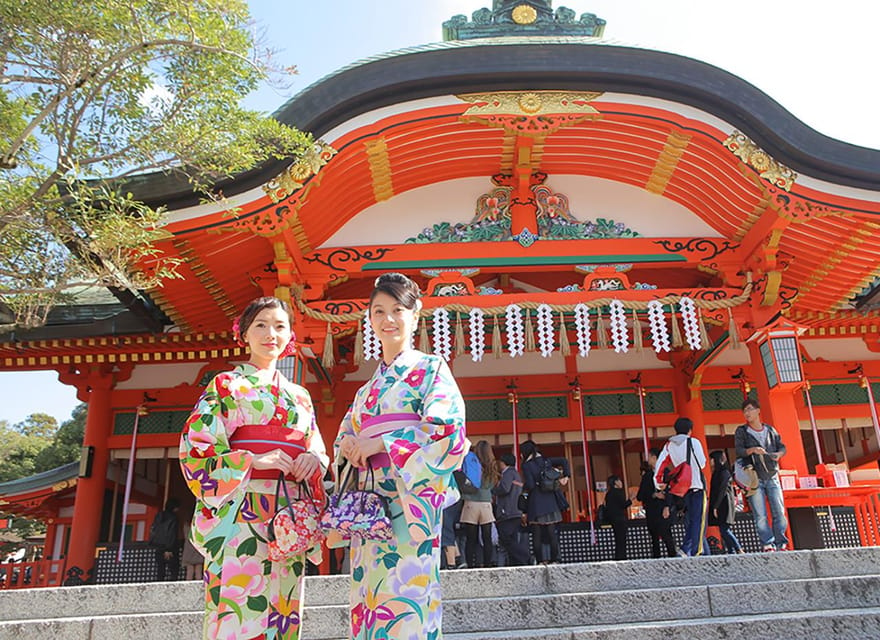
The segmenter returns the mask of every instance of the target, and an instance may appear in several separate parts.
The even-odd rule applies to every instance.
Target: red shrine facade
[[[635,487],[646,447],[663,444],[677,415],[691,417],[707,450],[726,449],[731,459],[744,396],[760,399],[763,419],[777,428],[789,450],[784,460],[788,507],[843,506],[853,509],[861,544],[876,544],[880,478],[875,394],[880,393],[880,313],[871,307],[880,271],[880,153],[831,140],[805,126],[750,84],[717,68],[684,57],[609,43],[595,37],[456,40],[388,54],[346,68],[307,89],[274,115],[320,139],[305,158],[258,168],[223,185],[226,205],[204,205],[160,175],[137,184],[140,198],[169,206],[164,254],[181,259],[181,276],[118,307],[118,322],[69,320],[0,343],[0,366],[5,370],[55,369],[89,406],[82,464],[66,501],[49,492],[66,579],[89,579],[97,549],[108,543],[145,540],[148,522],[170,494],[189,500],[176,463],[180,428],[209,376],[247,358],[231,337],[231,323],[251,298],[268,293],[289,300],[296,311],[297,356],[285,362],[288,376],[309,388],[328,448],[351,398],[376,367],[380,347],[363,320],[367,298],[378,273],[400,270],[420,282],[425,301],[416,346],[447,358],[466,398],[469,436],[507,452],[527,438],[572,463],[571,521],[591,520],[605,478],[613,472]],[[30,498],[0,489],[0,510],[23,514]],[[126,470],[134,470],[126,522],[121,521]]]

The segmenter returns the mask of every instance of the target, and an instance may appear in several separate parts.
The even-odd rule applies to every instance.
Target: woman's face
[[[265,361],[277,359],[284,350],[291,338],[290,320],[287,313],[282,308],[270,307],[260,311],[245,331],[243,337],[247,343],[252,357],[256,361]]]
[[[394,346],[396,351],[408,348],[411,343],[411,338],[417,322],[417,311],[408,309],[389,294],[379,291],[374,297],[370,307],[370,320],[373,331],[379,338],[385,348]]]

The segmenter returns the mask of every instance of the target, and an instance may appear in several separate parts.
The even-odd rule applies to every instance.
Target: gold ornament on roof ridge
[[[457,96],[460,100],[473,104],[461,115],[466,116],[506,115],[524,115],[531,116],[547,114],[583,114],[595,115],[601,113],[588,103],[604,94],[600,92],[540,91],[514,92],[503,92],[475,94],[462,94]]]
[[[325,142],[319,140],[309,147],[296,161],[275,177],[263,185],[263,189],[273,203],[277,204],[304,186],[305,182],[311,177],[319,172],[322,167],[338,152]]]
[[[521,25],[531,24],[535,22],[537,18],[537,12],[534,7],[526,4],[522,4],[517,6],[512,10],[511,15],[512,18],[515,23]]]
[[[789,191],[798,177],[797,173],[783,164],[779,163],[741,132],[734,130],[723,143],[725,147],[746,164],[757,170],[761,178],[766,179],[779,188]]]

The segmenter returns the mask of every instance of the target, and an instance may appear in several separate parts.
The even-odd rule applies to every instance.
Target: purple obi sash
[[[359,435],[371,438],[378,438],[387,433],[420,423],[422,417],[413,413],[390,413],[376,416],[370,416],[364,419],[359,430]],[[391,466],[390,456],[385,452],[373,455],[369,458],[370,466],[375,469]]]
[[[229,439],[231,449],[244,450],[254,454],[263,454],[279,448],[294,458],[306,451],[304,433],[288,427],[268,424],[270,425],[240,425]],[[277,479],[279,471],[271,469],[251,469],[251,479]]]

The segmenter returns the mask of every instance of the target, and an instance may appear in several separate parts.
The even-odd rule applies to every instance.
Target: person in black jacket
[[[636,497],[644,506],[647,527],[651,540],[653,558],[661,558],[661,541],[665,547],[669,557],[677,557],[676,547],[671,533],[673,509],[671,497],[666,493],[656,489],[653,478],[655,466],[660,453],[658,448],[654,447],[649,450],[647,461],[643,462],[640,486]]]
[[[157,577],[158,581],[170,580],[175,581],[179,579],[180,563],[180,547],[179,530],[180,526],[178,518],[179,506],[179,499],[172,497],[167,500],[164,510],[157,514],[151,526],[149,542],[155,550]]]
[[[528,540],[522,533],[522,512],[518,507],[519,498],[522,493],[523,483],[520,475],[515,466],[515,457],[509,453],[505,453],[498,458],[501,477],[492,491],[495,498],[495,511],[499,545],[507,552],[508,566],[519,566],[528,564],[529,560]]]
[[[527,521],[531,529],[534,555],[538,563],[548,564],[543,555],[543,545],[545,541],[550,547],[550,555],[549,562],[560,562],[559,540],[556,525],[563,519],[558,499],[558,486],[549,491],[541,482],[544,472],[555,467],[562,469],[562,477],[570,477],[570,469],[567,459],[562,457],[553,457],[547,458],[541,455],[533,441],[528,439],[520,446],[520,454],[523,462],[522,467],[524,489],[528,494]]]
[[[732,529],[735,519],[735,499],[734,488],[731,482],[732,476],[724,450],[717,450],[709,454],[713,469],[710,484],[710,491],[708,524],[719,527],[722,539],[728,554],[743,553],[743,549]]]
[[[608,523],[612,526],[615,544],[615,560],[627,560],[626,550],[627,527],[627,509],[632,504],[632,500],[628,498],[623,487],[623,483],[619,476],[613,475],[607,479],[608,490],[605,496],[605,516]]]

